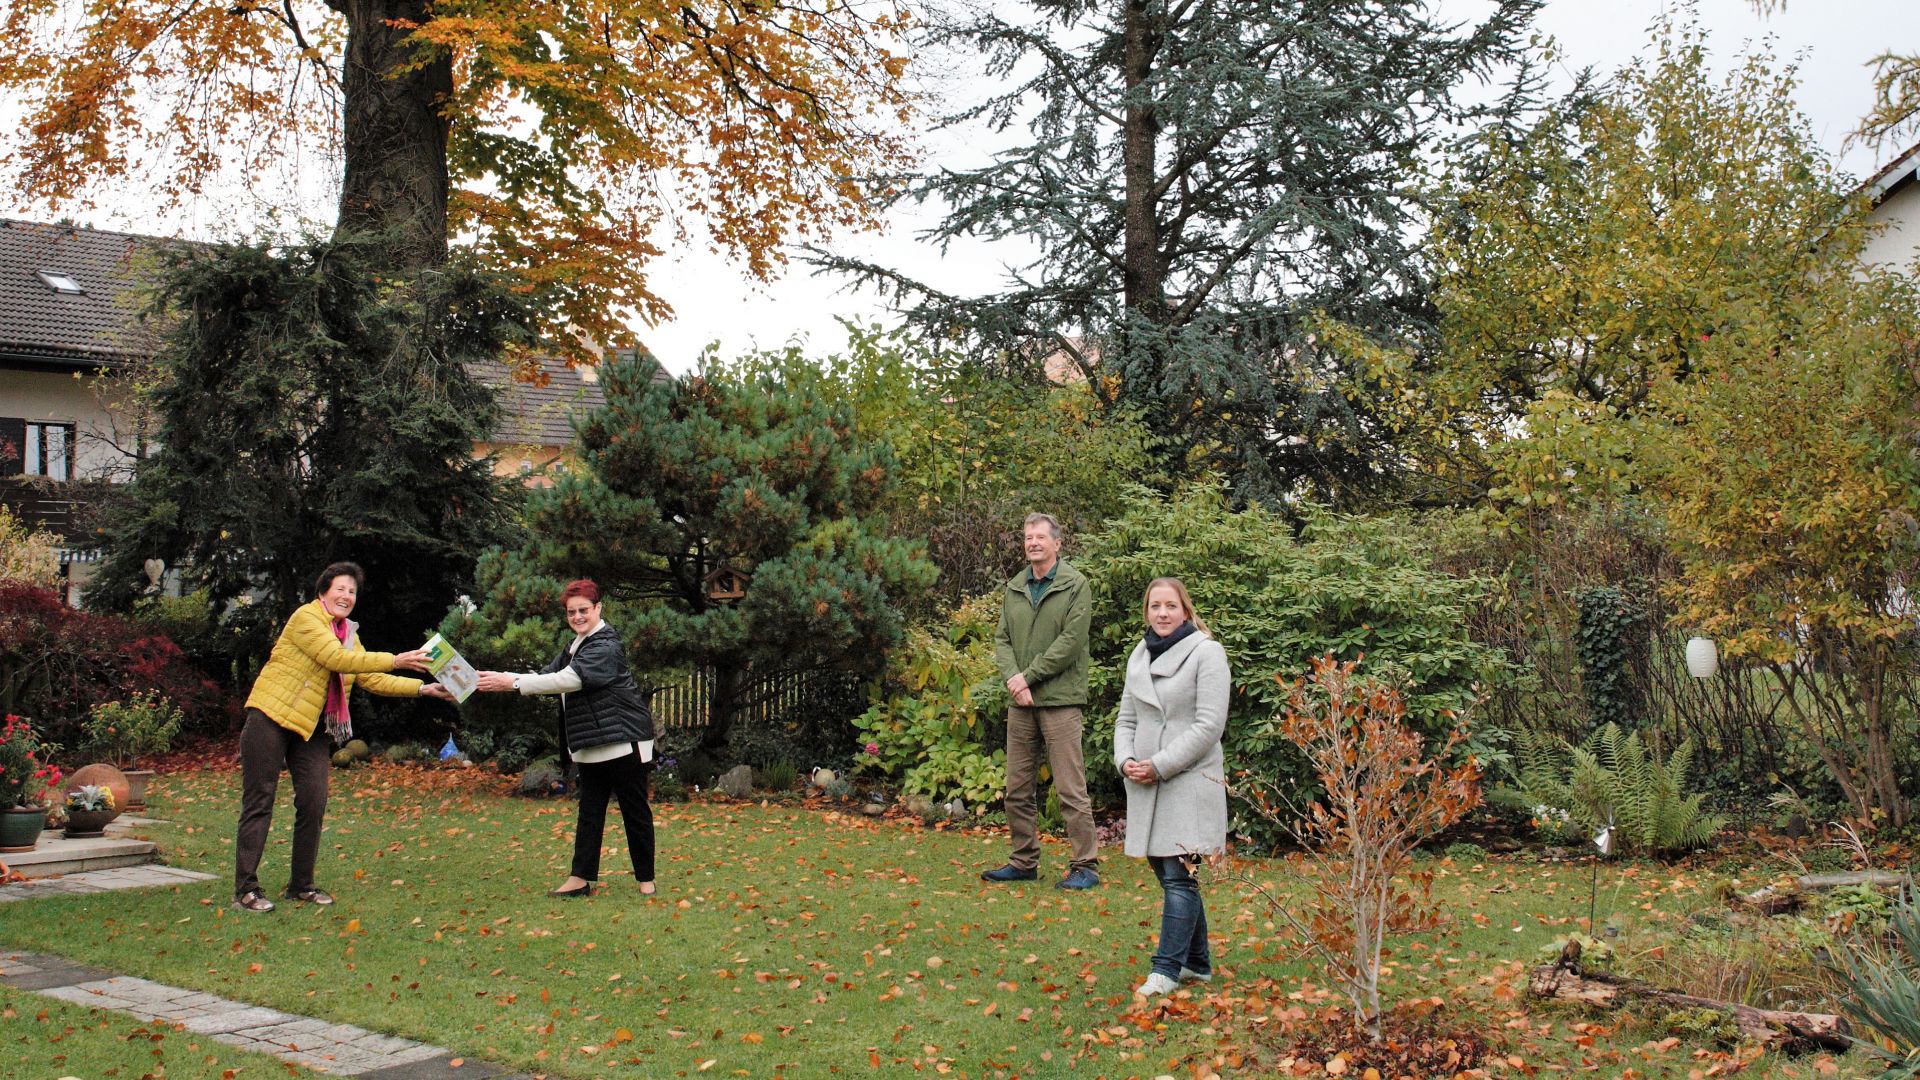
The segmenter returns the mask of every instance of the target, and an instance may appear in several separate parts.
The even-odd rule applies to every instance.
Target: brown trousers
[[[1080,706],[1032,707],[1009,706],[1005,809],[1012,840],[1010,865],[1023,870],[1036,869],[1040,852],[1037,824],[1039,804],[1037,777],[1039,760],[1043,744],[1070,843],[1070,869],[1093,869],[1097,864],[1097,837],[1088,794],[1083,747],[1083,711]]]
[[[280,726],[257,709],[248,709],[240,741],[242,773],[242,799],[235,846],[235,898],[259,889],[257,870],[268,838],[281,769],[289,773],[293,784],[295,817],[288,891],[314,888],[314,874],[328,796],[331,740],[319,726],[307,740]]]

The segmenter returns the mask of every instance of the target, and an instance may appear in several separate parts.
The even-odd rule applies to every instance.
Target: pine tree
[[[606,405],[578,427],[582,467],[530,498],[528,521],[534,539],[523,550],[490,558],[483,567],[495,616],[550,615],[564,580],[590,576],[621,606],[620,628],[638,670],[697,665],[714,668],[706,744],[722,743],[760,677],[821,668],[873,672],[903,633],[897,598],[932,585],[936,572],[920,543],[889,537],[877,512],[896,467],[889,448],[857,439],[850,408],[830,404],[814,379],[767,370],[736,373],[714,363],[683,379],[667,379],[649,356],[627,356],[605,365]],[[744,596],[716,599],[715,574],[744,574]]]

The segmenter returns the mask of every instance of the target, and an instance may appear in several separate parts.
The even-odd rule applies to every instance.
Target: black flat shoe
[[[559,898],[569,898],[586,897],[591,895],[593,887],[592,883],[588,882],[579,887],[572,889],[557,889],[548,892],[547,896]]]

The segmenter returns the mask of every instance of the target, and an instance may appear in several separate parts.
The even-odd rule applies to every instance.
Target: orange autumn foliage
[[[0,25],[0,86],[25,105],[24,123],[0,157],[6,178],[26,200],[53,208],[84,207],[110,184],[151,191],[162,208],[247,185],[275,168],[309,170],[316,159],[341,177],[343,210],[367,201],[438,203],[398,219],[423,231],[414,265],[435,263],[450,239],[517,276],[546,303],[550,344],[628,340],[625,318],[662,319],[670,310],[649,285],[647,268],[664,244],[689,242],[691,224],[703,223],[713,245],[765,279],[779,269],[785,242],[872,223],[879,176],[899,171],[908,151],[900,130],[914,103],[902,82],[907,58],[896,49],[910,18],[900,0],[689,0],[677,3],[479,0],[14,0]],[[359,179],[343,163],[358,123],[377,157]],[[344,63],[352,54],[379,68],[370,79]]]
[[[1431,898],[1432,874],[1413,869],[1412,858],[1418,844],[1458,821],[1481,801],[1478,765],[1470,758],[1452,767],[1442,764],[1466,739],[1465,727],[1457,727],[1430,757],[1421,735],[1405,724],[1405,700],[1399,691],[1381,680],[1357,675],[1358,661],[1339,662],[1327,655],[1312,660],[1310,675],[1291,684],[1281,731],[1304,752],[1323,789],[1318,799],[1285,824],[1306,851],[1314,896],[1304,914],[1278,902],[1272,906],[1298,934],[1304,951],[1317,956],[1350,1003],[1355,1026],[1377,1043],[1381,1036],[1381,974],[1386,938],[1435,929],[1443,921]],[[1282,815],[1265,793],[1256,789],[1247,793],[1256,812],[1280,821]]]

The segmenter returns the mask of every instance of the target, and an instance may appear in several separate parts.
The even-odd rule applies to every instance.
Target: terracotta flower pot
[[[131,800],[131,786],[125,773],[110,764],[97,763],[85,766],[67,777],[62,788],[62,796],[85,786],[107,787],[112,793],[116,809],[127,807]]]
[[[9,808],[0,811],[0,853],[15,853],[33,850],[37,844],[45,822],[45,809],[37,807]]]
[[[155,774],[154,770],[142,769],[129,769],[123,771],[130,788],[127,802],[122,804],[125,812],[135,814],[144,814],[148,809],[146,799],[149,785]]]

